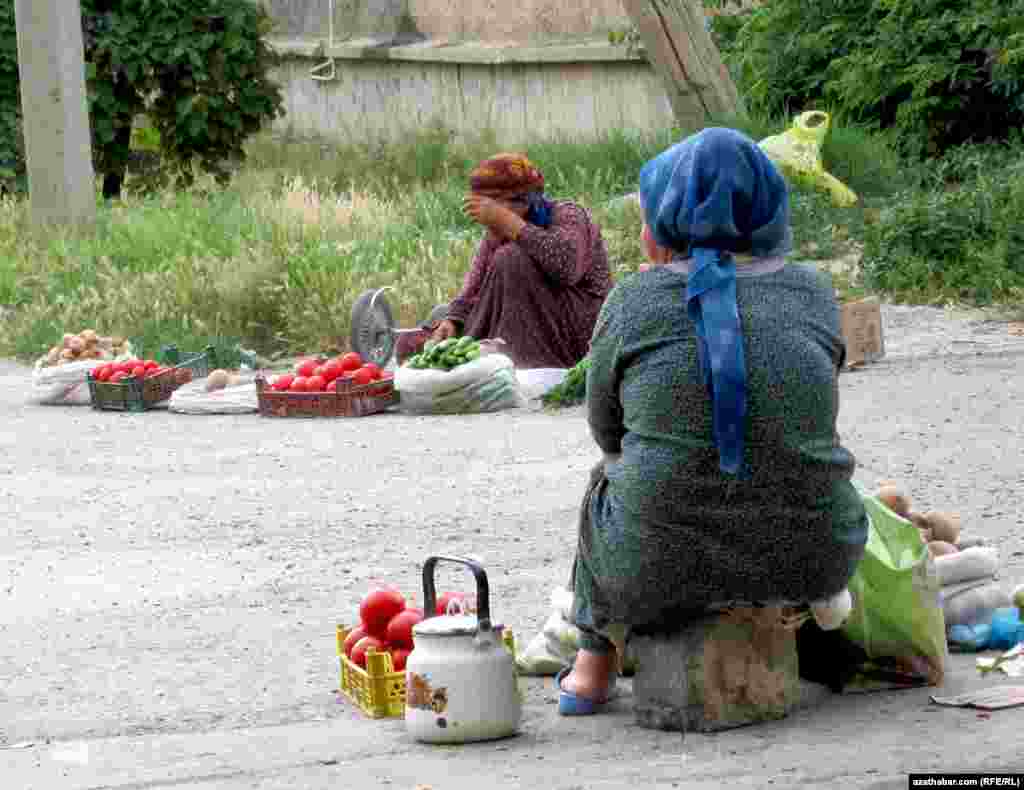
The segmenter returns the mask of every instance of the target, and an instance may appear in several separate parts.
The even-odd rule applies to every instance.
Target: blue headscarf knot
[[[680,142],[647,163],[640,173],[640,198],[647,224],[656,243],[693,260],[694,266],[687,283],[686,308],[696,328],[702,373],[712,399],[713,429],[722,472],[747,478],[750,472],[742,467],[747,408],[747,382],[742,333],[736,299],[736,271],[732,253],[768,256],[785,255],[791,248],[787,188],[783,177],[759,147],[748,137],[732,129],[709,128]]]

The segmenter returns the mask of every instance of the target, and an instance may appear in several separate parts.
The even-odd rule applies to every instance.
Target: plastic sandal
[[[558,711],[560,716],[582,716],[593,715],[603,712],[607,705],[607,701],[600,702],[566,691],[562,686],[562,681],[572,670],[571,666],[561,670],[556,677],[556,681],[559,691],[559,702]]]

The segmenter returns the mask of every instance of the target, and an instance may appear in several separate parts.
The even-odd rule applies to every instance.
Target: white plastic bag
[[[524,398],[528,400],[539,398],[562,383],[568,374],[569,369],[557,368],[538,368],[534,369],[517,370],[516,375]]]
[[[990,620],[995,609],[1010,606],[1011,598],[1009,591],[999,583],[992,582],[980,586],[972,587],[949,597],[943,590],[943,609],[946,628],[956,625],[972,625]]]
[[[945,587],[953,584],[994,577],[998,570],[998,553],[996,547],[980,546],[975,546],[956,553],[935,557],[935,564],[941,586]]]
[[[570,665],[579,649],[580,634],[578,628],[568,621],[569,613],[572,603],[572,591],[559,587],[553,591],[550,598],[552,611],[543,628],[525,649],[517,655],[517,666],[523,674],[544,676],[555,675],[563,668]]]
[[[38,362],[33,372],[28,399],[29,403],[45,405],[89,405],[91,400],[87,379],[88,372],[105,364],[103,360],[90,360],[49,367],[44,367]]]
[[[243,373],[239,384],[210,392],[206,390],[206,379],[194,381],[175,390],[168,401],[168,409],[173,412],[187,414],[241,414],[258,412],[259,408],[257,391],[255,384],[255,373]]]
[[[395,388],[400,394],[399,409],[412,414],[464,414],[483,413],[525,406],[511,358],[501,354],[489,354],[448,371],[432,369],[414,369],[404,365],[395,372]]]
[[[550,599],[552,611],[543,628],[523,651],[517,653],[517,667],[523,675],[552,676],[573,663],[580,648],[581,635],[579,630],[570,620],[573,598],[572,590],[557,586],[552,592]],[[635,657],[627,644],[627,629],[622,626],[611,626],[606,634],[623,654],[621,671],[635,671],[636,665]]]
[[[51,366],[46,364],[46,357],[40,358],[34,366],[27,401],[32,404],[45,405],[91,405],[91,398],[87,377],[89,372],[104,365],[129,359],[133,353],[131,343],[126,343],[124,354],[112,359],[91,359]]]

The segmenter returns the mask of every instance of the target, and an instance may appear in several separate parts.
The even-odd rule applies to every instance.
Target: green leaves
[[[1006,131],[1024,123],[1024,0],[772,0],[743,15],[743,23],[716,18],[712,28],[751,110],[774,116],[786,116],[807,109],[828,108],[840,122],[855,121],[897,131],[903,151],[913,155],[936,153],[968,140],[1005,139]]]
[[[193,159],[220,173],[222,160],[240,158],[246,138],[282,112],[283,98],[269,74],[279,59],[262,37],[271,24],[263,5],[246,0],[119,0],[114,5],[105,0],[81,0],[86,54],[86,70],[97,173],[123,175],[130,152],[120,131],[139,115],[148,116],[159,133],[164,164],[187,175]],[[0,167],[24,170],[21,142],[14,0],[0,0]],[[222,100],[231,94],[239,94],[239,102]]]

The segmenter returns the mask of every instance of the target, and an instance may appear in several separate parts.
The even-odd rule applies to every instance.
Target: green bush
[[[879,222],[865,226],[863,266],[870,286],[911,301],[961,300],[983,304],[998,301],[1019,301],[1024,292],[1024,227],[1019,220],[1024,214],[1024,147],[987,146],[984,150],[976,146],[956,149],[927,168],[918,188],[906,193],[880,214]]]
[[[222,177],[243,154],[244,141],[269,120],[281,115],[282,95],[268,75],[278,60],[264,39],[272,23],[263,5],[246,0],[82,0],[82,20],[94,158],[97,172],[104,177],[104,195],[110,198],[119,194],[131,155],[132,128],[138,115],[146,115],[159,134],[160,152],[168,166],[188,180],[194,160],[204,170]],[[0,168],[7,160],[21,168],[16,125],[20,113],[13,0],[0,0]]]
[[[1024,124],[1024,0],[767,0],[759,7],[744,15],[744,22],[737,31],[733,22],[721,24],[718,33],[727,59],[751,108],[764,114],[787,115],[807,109],[830,109],[845,122],[865,122],[876,128],[896,130],[904,150],[915,155],[934,154],[966,141],[1005,137],[1006,131]]]
[[[24,156],[22,148],[22,137],[20,125],[20,101],[15,22],[13,11],[13,1],[9,9],[0,6],[0,191],[11,188],[24,172]],[[7,9],[11,13],[4,13]]]

